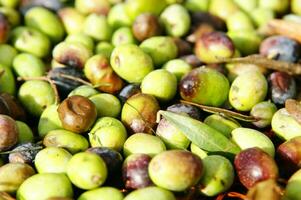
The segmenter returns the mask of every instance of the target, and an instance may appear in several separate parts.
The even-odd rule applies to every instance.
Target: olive
[[[140,86],[141,85],[135,84],[130,84],[126,86],[122,88],[123,89],[119,92],[118,96],[120,100],[122,103],[123,104],[125,103],[127,99],[134,95],[138,93],[141,93]]]
[[[250,15],[254,23],[259,27],[266,25],[269,21],[275,18],[275,14],[271,9],[267,8],[263,8],[257,7],[259,8],[255,8],[250,14],[252,15]]]
[[[0,135],[1,133],[0,142],[0,151],[3,151],[8,149],[14,146],[18,141],[18,134],[19,136],[17,125],[15,121],[10,117],[5,115],[0,115]]]
[[[66,130],[60,129],[55,130],[50,130],[44,138],[43,141],[44,146],[49,147],[61,147],[66,149],[71,153],[73,154],[87,149],[89,145],[87,139],[81,135]],[[72,143],[69,142],[72,141]]]
[[[296,62],[300,59],[301,53],[301,48],[300,44],[296,41],[287,37],[283,36],[271,36],[266,39],[261,43],[260,50],[260,54],[270,59],[272,59],[290,62]]]
[[[259,0],[258,2],[258,6],[264,8],[269,8],[276,12],[276,13],[281,14],[287,11],[289,7],[289,1],[287,0],[270,0],[272,1]]]
[[[251,72],[247,74],[242,74],[237,77],[233,82],[230,89],[229,95],[229,99],[230,103],[236,110],[243,111],[247,111],[251,110],[253,106],[262,101],[265,99],[267,92],[268,86],[266,78],[260,73],[258,72]]]
[[[173,37],[175,38],[172,38],[177,47],[178,52],[178,56],[182,56],[187,55],[192,53],[192,45],[187,41],[183,39],[177,37]]]
[[[104,41],[99,42],[96,46],[95,49],[96,54],[102,54],[106,56],[108,58],[110,58],[112,52],[114,48],[114,47],[111,43]]]
[[[226,117],[221,115],[215,114],[209,116],[206,119],[205,117],[204,123],[215,129],[227,137],[230,138],[231,134],[232,131],[240,127],[241,125],[234,119]]]
[[[119,151],[121,150],[127,137],[127,133],[125,128],[123,124],[117,119],[110,117],[102,117],[95,122],[95,124],[89,134],[89,139],[92,147],[108,147],[113,149]]]
[[[162,12],[160,16],[160,20],[164,27],[168,35],[177,37],[181,37],[187,34],[187,31],[188,33],[191,22],[191,20],[188,12],[183,5],[179,4],[172,4],[165,8],[163,12]]]
[[[99,85],[98,89],[104,92],[113,93],[115,93],[122,89],[123,85],[123,81],[122,80],[113,70],[110,64],[109,58],[103,54],[98,54],[96,55],[91,57],[86,63],[84,69],[84,73],[86,77],[90,80],[93,85]]]
[[[151,186],[149,187],[143,188],[136,190],[135,190],[129,194],[123,199],[126,200],[142,200],[140,199],[147,200],[154,200],[152,199],[161,200],[176,200],[176,199],[173,193],[160,187]]]
[[[97,94],[90,97],[89,99],[95,104],[97,111],[97,116],[100,117],[118,117],[120,113],[121,109],[121,105],[119,99],[113,95],[112,94],[100,93],[102,94]]]
[[[21,53],[16,56],[13,61],[13,68],[17,76],[24,77],[39,77],[45,75],[46,67],[42,60],[36,56],[33,55],[28,53]]]
[[[114,173],[121,169],[123,159],[120,153],[110,148],[106,147],[93,147],[86,150],[88,152],[94,153],[101,157],[104,161],[107,167],[109,175],[114,175]]]
[[[234,55],[235,47],[233,43],[229,37],[225,34],[221,32],[213,32],[205,34],[204,34],[197,40],[195,49],[195,53],[200,60],[206,63],[214,63],[218,61],[218,59],[226,58],[230,58]]]
[[[82,69],[84,66],[86,62],[92,55],[92,51],[87,47],[81,43],[77,42],[61,42],[55,46],[52,52],[53,58],[59,63],[72,67],[76,67]]]
[[[299,137],[295,137],[290,140],[283,143],[277,148],[277,154],[282,162],[285,163],[285,167],[287,167],[287,169],[291,171],[291,170],[295,171],[300,168],[301,168],[301,151],[300,147],[301,141],[301,136],[297,136]]]
[[[130,189],[138,189],[153,185],[148,174],[148,167],[151,160],[150,156],[146,154],[133,154],[129,156],[128,156],[124,162],[123,164],[122,171],[122,175],[125,186],[125,188]]]
[[[256,126],[260,128],[264,128],[271,125],[272,118],[277,109],[276,105],[272,103],[269,101],[265,101],[259,103],[254,106],[253,107],[250,113],[250,115],[258,119],[258,121],[252,123]]]
[[[300,136],[301,136],[301,126],[299,122],[293,117],[291,116],[285,108],[281,108],[283,109],[279,109],[273,116],[271,124],[272,125],[272,129],[278,137],[285,140],[289,140],[295,137]]]
[[[193,70],[187,74],[183,77],[180,83],[180,91],[181,97],[185,100],[190,101],[201,104],[212,106],[221,106],[226,100],[228,95],[229,89],[229,83],[227,79],[224,75],[217,71],[212,69],[201,67],[202,68],[197,68]]]
[[[0,64],[0,71],[2,71],[2,75],[0,77],[0,92],[3,93],[1,92],[9,93],[11,95],[15,95],[16,87],[16,82],[14,78],[14,76],[10,67],[5,66]]]
[[[6,43],[7,40],[9,35],[10,29],[9,21],[8,20],[6,16],[2,13],[0,13],[0,44]]]
[[[141,49],[137,46],[133,44],[127,44],[125,45],[121,45],[115,48],[112,53],[110,61],[112,67],[115,72],[122,78],[131,83],[140,83],[147,74],[153,70],[153,65],[152,58]]]
[[[34,169],[30,166],[26,164],[22,163],[10,163],[3,165],[0,169],[0,191],[3,192],[15,193],[23,182],[28,178],[33,175],[35,174],[35,173]]]
[[[85,16],[78,11],[74,8],[68,7],[64,7],[66,8],[63,8],[58,11],[58,15],[60,18],[62,22],[67,33],[70,34],[81,33],[83,30],[83,26],[85,22]]]
[[[95,13],[101,15],[107,15],[110,9],[110,3],[106,0],[92,0],[88,2],[89,1],[83,0],[76,0],[75,3],[75,8],[82,13],[86,15],[86,14]]]
[[[72,183],[76,186],[82,189],[91,190],[89,189],[94,189],[102,185],[105,181],[107,177],[107,168],[102,158],[97,155],[93,153],[86,152],[82,152],[74,155],[70,160],[67,165],[67,174]]]
[[[201,116],[201,114],[200,110],[196,107],[191,105],[178,103],[179,104],[174,104],[170,106],[167,107],[167,111],[171,111],[172,112],[181,114],[190,116],[191,117],[195,119],[200,120]]]
[[[4,65],[8,67],[12,66],[12,64],[14,60],[14,59],[17,55],[18,53],[16,49],[10,45],[6,44],[0,44],[0,64]]]
[[[177,90],[177,80],[175,75],[168,71],[164,69],[159,69],[151,72],[147,75],[146,75],[142,81],[141,85],[141,89],[142,93],[153,95],[155,97],[160,101],[165,102],[167,102],[173,99],[176,94]]]
[[[166,150],[165,144],[161,140],[160,138],[149,134],[143,133],[136,133],[132,135],[125,141],[123,148],[123,152],[125,156],[126,157],[132,154],[134,154],[141,153],[146,154],[152,157]]]
[[[209,8],[209,12],[225,20],[231,15],[239,10],[239,8],[237,4],[232,0],[225,0],[221,2],[220,0],[212,0],[210,3]]]
[[[37,174],[30,177],[25,180],[21,185],[17,192],[17,199],[28,200],[47,200],[48,198],[57,196],[62,197],[70,197],[70,199],[73,195],[73,191],[72,186],[68,178],[65,174],[59,173],[44,173],[40,174]]]
[[[133,24],[132,29],[133,33],[135,37],[138,41],[143,41],[154,36],[157,36],[161,34],[162,30],[159,20],[156,15],[149,13],[142,13],[141,15],[137,16]]]
[[[129,130],[131,132],[135,133],[139,132],[150,133],[155,125],[156,123],[156,115],[160,108],[158,102],[153,96],[146,94],[139,93],[133,96],[132,96],[127,100],[123,106],[121,114],[121,119],[124,124]]]
[[[116,29],[122,27],[130,26],[132,22],[128,15],[127,15],[125,7],[125,3],[121,2],[116,4],[110,9],[107,20],[109,25],[114,29]]]
[[[129,17],[131,20],[132,22],[138,16],[143,13],[151,13],[157,15],[159,15],[167,5],[166,1],[156,0],[149,1],[133,0],[129,0],[125,2],[125,6],[126,12]]]
[[[87,191],[83,193],[79,196],[78,200],[93,200],[97,199],[108,200],[123,200],[123,195],[118,189],[111,187],[102,187],[100,188],[99,188]]]
[[[11,27],[15,27],[19,25],[20,25],[21,18],[20,13],[16,10],[12,8],[6,7],[0,7],[0,13],[4,14],[9,22],[11,26]]]
[[[21,85],[21,86],[18,92],[18,97],[20,101],[28,112],[34,116],[39,117],[46,108],[51,105],[55,103],[55,95],[53,90],[50,84],[47,82],[39,80],[30,80],[25,82]]]
[[[270,93],[272,101],[276,104],[284,104],[287,99],[294,99],[297,93],[296,83],[294,77],[291,76],[284,72],[274,72],[269,75],[268,79],[270,87]]]
[[[8,158],[10,163],[24,163],[31,164],[33,163],[37,153],[38,153],[40,149],[42,149],[41,145],[30,142],[26,143],[24,143],[19,145],[13,149]]]
[[[184,61],[193,67],[198,67],[202,65],[203,64],[200,60],[195,54],[190,54],[188,55],[183,56],[179,59],[185,60]]]
[[[135,44],[136,42],[136,40],[133,34],[131,29],[128,27],[122,27],[118,29],[113,33],[111,41],[114,46],[117,46],[125,44]]]
[[[7,7],[14,8],[18,6],[19,2],[19,0],[1,0],[0,3],[2,6]]]
[[[164,64],[163,69],[165,69],[175,75],[178,81],[179,82],[182,78],[182,77],[188,73],[192,70],[192,66],[188,64],[188,63],[181,59],[174,59],[169,61]]]
[[[38,129],[39,137],[42,138],[50,131],[53,130],[60,129],[62,128],[62,124],[59,117],[57,109],[59,105],[53,104],[49,106],[42,112],[38,124]]]
[[[107,19],[106,17],[102,15],[98,15],[94,13],[89,15],[88,15],[85,20],[83,27],[83,32],[87,35],[98,41],[109,41],[111,37],[112,33],[112,29],[110,25],[108,24]]]
[[[275,148],[271,140],[264,134],[256,130],[248,128],[236,128],[231,132],[232,138],[232,139],[242,150],[254,147],[257,147],[264,151],[272,157],[274,157],[275,152]]]
[[[292,0],[291,3],[291,8],[292,12],[299,15],[300,13],[301,15],[301,6],[300,1],[296,0]]]
[[[269,179],[274,178],[275,180],[278,176],[278,169],[276,164],[272,157],[268,154],[262,150],[257,147],[252,147],[254,148],[245,149],[235,156],[234,165],[240,181],[246,188],[250,188],[254,186],[256,183]]]
[[[72,90],[78,87],[83,84],[79,81],[73,80],[64,77],[64,75],[72,76],[74,78],[84,79],[84,76],[81,70],[77,68],[66,66],[68,67],[57,68],[51,69],[48,73],[48,75],[57,87],[60,96],[64,97],[68,95]]]
[[[192,12],[203,11],[207,11],[209,7],[209,2],[211,1],[207,0],[186,0],[184,4],[185,8]]]
[[[65,99],[59,106],[57,110],[64,129],[78,133],[82,133],[87,131],[91,128],[95,121],[97,116],[97,111],[95,106],[93,102],[87,98],[82,96],[76,95],[75,96],[71,96]]]
[[[34,136],[32,131],[29,126],[25,123],[21,121],[16,121],[16,123],[19,135],[18,136],[18,142],[19,144],[29,142],[33,142],[34,138]]]
[[[248,15],[241,11],[239,11],[229,16],[226,21],[227,27],[228,30],[233,31],[250,30],[254,30],[254,28],[253,23],[251,19]]]
[[[223,157],[218,155],[211,155],[213,156],[209,156],[205,157],[202,161],[204,166],[204,173],[199,183],[198,182],[198,187],[201,193],[207,196],[214,196],[226,191],[230,188],[234,181],[234,169],[230,161]]]
[[[94,43],[93,39],[89,36],[85,34],[81,33],[75,33],[73,34],[69,34],[65,39],[66,42],[76,43],[80,43],[84,45],[92,51],[93,51],[94,47]]]
[[[50,45],[51,45],[50,41],[47,36],[35,29],[30,27],[17,27],[12,31],[11,35],[13,44],[16,49],[22,52],[30,53],[38,57],[46,57],[50,51]]]
[[[42,7],[34,7],[32,8],[26,12],[25,19],[25,24],[29,27],[35,28],[36,29],[40,31],[46,35],[55,43],[56,43],[62,40],[64,35],[64,28],[61,22],[57,16],[53,13],[47,9]]]
[[[72,96],[77,95],[83,96],[88,98],[94,95],[99,94],[99,92],[95,89],[92,87],[88,85],[82,85],[72,90],[68,95],[68,97]]]
[[[72,155],[66,150],[62,148],[56,147],[47,147],[42,150],[38,152],[35,158],[35,166],[37,170],[38,173],[66,173],[66,167],[69,160],[71,159]]]
[[[149,165],[149,173],[150,177],[154,184],[160,187],[173,191],[183,191],[195,185],[200,179],[203,173],[203,165],[201,159],[197,156],[187,151],[179,150],[170,150],[161,153],[154,157],[151,161]]]
[[[155,36],[149,38],[145,40],[140,44],[140,48],[148,54],[150,55],[153,60],[154,64],[154,65],[159,66],[163,65],[166,62],[177,57],[178,51],[177,47],[175,43],[172,38],[163,36]]]
[[[57,11],[62,8],[63,4],[63,1],[57,0],[21,0],[20,3],[20,12],[24,15],[25,15],[27,11],[33,7],[44,7],[52,11]]]
[[[270,199],[277,200],[281,200],[283,195],[282,189],[280,188],[274,179],[268,179],[264,181],[262,181],[258,183],[248,191],[247,195],[247,199],[261,200]]]
[[[11,117],[16,120],[24,120],[25,118],[25,112],[23,108],[17,99],[13,95],[4,92],[0,94],[0,106],[1,114],[9,115]]]

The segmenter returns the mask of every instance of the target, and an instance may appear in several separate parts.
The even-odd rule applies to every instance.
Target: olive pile
[[[231,199],[235,198],[247,200],[301,200],[301,79],[301,0],[47,0],[0,0],[0,200],[166,200]]]

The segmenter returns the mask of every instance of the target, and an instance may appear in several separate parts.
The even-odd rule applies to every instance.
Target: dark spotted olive
[[[16,122],[10,117],[6,115],[0,115],[0,151],[3,151],[8,149],[14,146],[18,141],[18,131]]]

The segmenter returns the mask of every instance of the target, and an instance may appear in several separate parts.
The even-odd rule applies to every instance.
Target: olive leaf
[[[232,156],[240,152],[240,148],[234,143],[226,137],[221,133],[207,125],[199,121],[183,115],[167,111],[159,111],[157,115],[162,115],[165,119],[181,131],[189,140],[200,148],[211,153],[215,153],[227,155],[231,155]]]

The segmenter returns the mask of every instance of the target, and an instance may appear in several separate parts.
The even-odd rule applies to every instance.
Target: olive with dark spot
[[[0,96],[0,113],[5,115],[9,115],[11,117],[16,120],[24,120],[25,118],[25,112],[23,108],[17,99],[12,95],[8,93],[1,93]]]
[[[122,175],[125,186],[125,188],[130,189],[137,189],[146,187],[152,185],[152,182],[148,174],[148,167],[151,160],[150,156],[146,154],[133,154],[129,156],[128,156],[126,160],[124,161],[122,169]]]
[[[42,148],[42,146],[38,144],[32,143],[25,143],[19,145],[11,151],[13,152],[11,153],[10,153],[8,158],[10,163],[23,163],[32,164],[34,161],[36,155]]]
[[[78,133],[82,133],[88,131],[91,127],[95,121],[97,116],[97,111],[95,106],[93,102],[87,98],[82,96],[76,95],[75,96],[71,96],[67,98],[59,105],[58,110],[59,117],[62,123],[63,128],[67,130],[72,131]]]
[[[250,188],[254,186],[256,183],[269,179],[274,179],[278,178],[278,168],[273,158],[265,152],[257,147],[253,147],[255,148],[250,148],[242,151],[238,154],[236,156],[234,162],[235,168],[238,175],[240,181],[246,188]]]
[[[184,114],[189,116],[195,119],[200,120],[201,116],[201,112],[200,111],[197,107],[191,105],[179,103],[178,104],[174,104],[168,107],[167,106],[167,111],[170,111],[175,113]]]
[[[119,92],[118,96],[121,102],[124,103],[125,103],[127,99],[136,94],[141,93],[140,85],[138,84],[130,84],[126,86],[122,88],[123,89]]]

